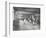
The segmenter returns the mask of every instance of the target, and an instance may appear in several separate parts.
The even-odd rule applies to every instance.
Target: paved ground
[[[19,22],[20,30],[36,30],[37,29],[38,30],[40,26],[38,24],[34,24],[30,23],[27,21],[23,22],[25,21],[21,20]]]

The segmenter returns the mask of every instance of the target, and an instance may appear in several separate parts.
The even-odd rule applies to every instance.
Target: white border
[[[44,6],[40,5],[29,5],[25,4],[24,6],[24,4],[14,3],[9,3],[7,9],[8,7],[7,11],[8,9],[7,13],[8,11],[7,16],[7,35],[9,36],[10,33],[10,36],[14,37],[12,36],[16,37],[14,36],[26,35],[26,33],[29,34],[35,33],[33,34],[38,33],[45,32],[45,26],[44,22],[45,16],[44,18],[45,13],[44,10],[45,12],[44,8],[45,10]],[[41,25],[40,23],[41,29],[39,30],[34,30],[22,31],[15,31],[13,32],[12,28],[13,30],[13,22],[12,24],[13,18],[13,6],[16,7],[27,7],[32,8],[30,7],[35,8],[40,8],[40,21]],[[9,19],[8,21],[9,18],[9,14],[10,16],[10,29],[9,26]]]

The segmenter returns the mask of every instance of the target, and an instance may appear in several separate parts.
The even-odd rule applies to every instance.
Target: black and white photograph
[[[14,15],[13,13],[14,17],[12,18],[14,18],[13,23],[13,31],[17,31],[24,30],[40,30],[40,8],[34,8],[22,7],[13,7],[14,13],[13,11]]]
[[[9,35],[13,37],[19,37],[17,38],[21,37],[22,38],[23,37],[24,38],[24,37],[27,38],[28,34],[30,36],[28,37],[36,35],[36,37],[39,33],[39,37],[41,32],[41,35],[43,31],[44,33],[45,29],[44,31],[45,27],[44,23],[45,23],[46,23],[46,22],[43,21],[45,21],[45,16],[43,15],[45,15],[44,11],[45,13],[44,9],[45,11],[44,6],[43,4],[32,4],[28,3],[30,4],[26,3],[10,3],[8,4],[9,6],[7,8],[8,12],[7,10],[7,28],[8,26],[7,30],[8,34],[7,32],[8,37]],[[22,35],[22,37],[20,36]]]
[[[46,0],[1,0],[0,3],[0,38],[46,38]]]

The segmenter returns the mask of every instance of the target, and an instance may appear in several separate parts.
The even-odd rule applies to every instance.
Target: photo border
[[[9,35],[10,35],[10,4],[36,5],[35,6],[38,5],[38,6],[44,6],[44,4],[13,3],[9,2]],[[7,36],[7,1],[5,2],[5,36]],[[40,11],[40,12],[42,12]],[[40,9],[41,10],[41,9]],[[41,13],[40,14],[41,14]],[[40,16],[41,17],[41,16]],[[41,20],[41,19],[40,20]],[[40,23],[41,23],[41,22]]]

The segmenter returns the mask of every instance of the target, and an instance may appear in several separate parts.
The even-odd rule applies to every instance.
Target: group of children
[[[27,20],[29,23],[36,24],[40,24],[40,16],[36,16],[32,15],[28,17],[25,17],[24,22],[24,24]]]

